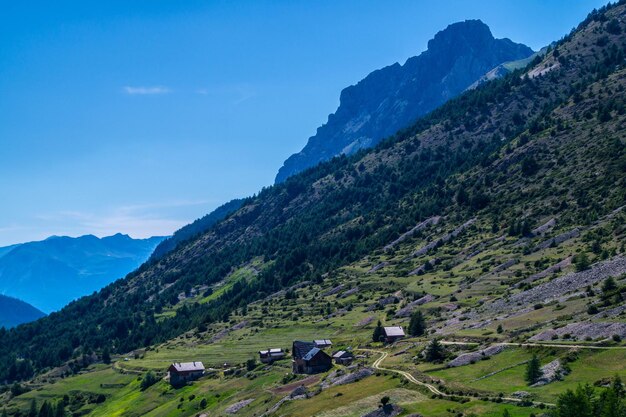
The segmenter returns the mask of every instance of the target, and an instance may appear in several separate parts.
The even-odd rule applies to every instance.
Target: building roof
[[[314,340],[315,345],[320,346],[327,346],[332,345],[332,343],[330,339],[321,339],[317,340]]]
[[[405,336],[404,329],[400,326],[392,326],[390,327],[384,327],[384,331],[386,336],[389,337],[401,337]]]
[[[303,356],[302,359],[306,361],[306,360],[310,360],[314,357],[322,350],[316,347],[313,347],[310,351]]]
[[[283,353],[283,349],[281,348],[270,348],[270,349],[258,351],[262,355],[272,354],[276,354]]]
[[[314,348],[316,348],[315,343],[311,342],[298,341],[294,341],[293,344],[292,354],[295,359],[303,359],[305,355],[310,352]]]
[[[351,352],[343,350],[341,350],[337,352],[331,356],[336,359],[344,357],[351,357],[353,356]]]
[[[206,370],[202,362],[187,362],[185,363],[173,363],[172,365],[177,372],[201,371],[202,371]]]

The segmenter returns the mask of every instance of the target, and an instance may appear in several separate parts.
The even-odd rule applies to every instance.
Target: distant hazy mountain
[[[415,119],[428,113],[448,100],[458,95],[491,70],[503,63],[526,58],[534,54],[530,48],[507,39],[494,39],[488,26],[479,20],[469,20],[450,25],[429,41],[427,50],[418,56],[409,58],[403,66],[397,63],[373,72],[354,86],[350,86],[341,92],[339,109],[330,115],[326,124],[318,128],[316,134],[310,138],[302,151],[289,157],[277,174],[276,182],[281,182],[292,175],[339,154],[350,154],[362,148],[370,147],[412,123]]]
[[[15,298],[0,295],[0,327],[10,328],[20,324],[29,322],[45,316],[45,314],[36,308],[27,303]]]
[[[155,249],[151,257],[153,259],[159,259],[177,247],[177,245],[201,233],[205,232],[218,222],[237,210],[242,206],[244,199],[234,199],[220,206],[210,213],[200,218],[176,231],[172,236],[162,241]]]
[[[113,236],[101,238],[91,235],[74,238],[68,237],[51,237],[43,241],[26,243],[0,249],[0,293],[23,300],[46,312],[58,310],[72,300],[97,290],[132,271],[148,259],[155,248],[165,237],[154,237],[147,239],[133,239],[127,235],[117,234]]]

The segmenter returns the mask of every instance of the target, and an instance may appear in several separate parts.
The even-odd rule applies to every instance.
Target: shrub
[[[155,374],[151,371],[148,371],[144,376],[141,381],[140,386],[141,390],[143,391],[147,389],[158,382],[158,379]]]

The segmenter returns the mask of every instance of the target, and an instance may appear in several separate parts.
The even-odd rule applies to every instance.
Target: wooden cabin
[[[186,384],[187,382],[195,380],[203,376],[205,372],[205,368],[202,362],[187,362],[185,363],[173,363],[168,369],[169,380],[171,385],[178,386]]]
[[[313,341],[316,347],[320,349],[330,348],[332,345],[332,343],[330,339],[319,339]]]
[[[387,343],[392,343],[405,337],[404,329],[400,326],[392,326],[390,327],[384,327],[384,331],[385,341]]]
[[[354,355],[349,351],[341,350],[337,352],[335,352],[332,356],[332,357],[336,364],[346,365],[350,365],[354,359]]]
[[[292,366],[293,372],[299,374],[313,374],[328,371],[332,366],[332,358],[322,350],[316,346],[315,342],[294,341],[292,347],[292,355],[293,359]]]
[[[282,348],[268,348],[267,350],[263,350],[259,351],[260,362],[265,363],[271,363],[277,360],[283,359],[286,355]]]

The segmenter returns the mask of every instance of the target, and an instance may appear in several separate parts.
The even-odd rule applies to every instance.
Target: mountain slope
[[[21,299],[47,312],[58,310],[72,300],[100,289],[114,280],[122,277],[136,268],[148,258],[156,246],[164,238],[156,237],[145,239],[133,239],[126,235],[117,235],[101,238],[89,235],[76,238],[64,237],[52,237],[42,241],[10,246],[0,259],[0,293]]]
[[[253,319],[259,328],[277,321],[304,318],[314,323],[342,311],[359,313],[364,320],[383,294],[388,298],[398,291],[406,304],[427,292],[440,301],[428,315],[444,331],[469,320],[483,319],[481,306],[518,293],[534,297],[527,306],[521,299],[519,308],[533,313],[537,293],[520,281],[533,271],[572,254],[588,256],[587,263],[609,261],[618,276],[624,247],[623,206],[626,196],[626,159],[623,135],[626,71],[622,66],[624,54],[623,4],[591,17],[540,60],[524,70],[486,84],[451,101],[374,149],[334,159],[263,191],[209,231],[185,243],[159,260],[149,262],[127,277],[67,306],[60,312],[2,335],[0,370],[15,368],[17,354],[38,370],[63,363],[84,348],[98,350],[107,347],[119,354],[181,336],[174,345],[197,336],[204,345],[211,342],[206,329],[214,333]],[[348,303],[334,297],[343,281],[350,285],[368,283]],[[408,236],[403,234],[433,215],[444,219],[443,225]],[[262,310],[278,300],[276,321],[268,323]],[[288,309],[295,291],[310,298],[296,310]],[[538,330],[521,323],[509,337]],[[551,319],[571,320],[555,306]],[[17,379],[31,377],[27,371],[0,378]],[[480,256],[475,253],[489,243],[494,251]],[[390,321],[402,322],[393,311],[384,311]],[[402,247],[384,249],[404,235]],[[347,335],[352,325],[336,329]],[[583,232],[583,238],[572,243],[572,237]],[[557,246],[569,240],[566,252]],[[520,264],[510,275],[507,268]],[[586,307],[583,300],[574,312]],[[599,239],[599,246],[586,244]],[[424,274],[435,269],[437,276]]]
[[[461,93],[482,76],[495,67],[505,62],[526,58],[534,52],[522,44],[514,43],[508,39],[494,39],[487,25],[478,20],[469,20],[450,25],[428,42],[428,49],[417,57],[409,58],[404,65],[395,64],[373,72],[354,86],[348,87],[341,92],[340,105],[336,112],[330,115],[326,124],[318,128],[316,135],[310,138],[302,151],[289,157],[277,174],[276,183],[281,182],[292,175],[337,155],[353,153],[360,149],[374,146],[382,139],[407,126],[421,116]]]
[[[172,236],[159,243],[151,255],[151,259],[157,259],[161,258],[174,249],[181,243],[209,230],[212,226],[237,210],[243,205],[244,199],[234,199],[220,206],[210,213],[200,218],[176,231]]]
[[[10,328],[20,324],[33,321],[45,316],[45,314],[29,304],[14,298],[0,295],[0,327]]]

